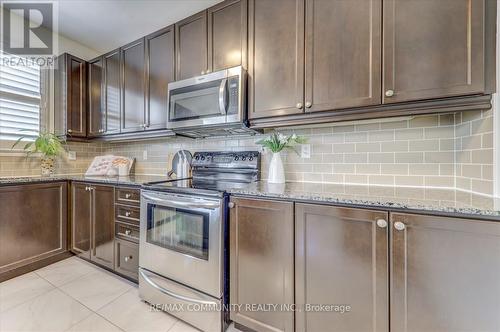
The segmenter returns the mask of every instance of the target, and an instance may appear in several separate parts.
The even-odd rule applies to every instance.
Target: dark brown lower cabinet
[[[91,259],[97,263],[112,269],[114,268],[114,232],[114,187],[108,186],[101,186],[93,185],[90,187],[92,196],[92,242]]]
[[[72,242],[71,250],[75,253],[84,258],[89,259],[103,266],[113,269],[114,265],[114,187],[84,183],[72,183]]]
[[[116,239],[115,242],[115,261],[114,270],[119,273],[126,276],[138,281],[139,254],[139,245],[136,243],[124,240]]]
[[[296,317],[296,331],[318,332],[331,331],[387,331],[389,315],[388,310],[388,216],[386,212],[307,204],[296,204],[295,215],[295,292],[297,308]]]
[[[0,187],[0,280],[4,280],[3,276],[10,273],[13,277],[12,271],[23,268],[67,251],[67,182],[53,182],[55,183],[27,184]]]
[[[405,331],[411,332],[424,331],[500,331],[500,223],[477,221],[463,219],[394,213],[391,217],[391,230],[392,242],[390,250],[391,266],[391,332]]]
[[[234,205],[230,212],[230,303],[243,305],[241,310],[233,310],[230,314],[232,320],[236,323],[257,331],[273,332],[284,331],[290,332],[294,330],[294,315],[292,311],[265,311],[245,310],[245,305],[260,304],[276,304],[290,305],[294,304],[293,239],[293,203],[239,198],[232,197],[231,201]]]

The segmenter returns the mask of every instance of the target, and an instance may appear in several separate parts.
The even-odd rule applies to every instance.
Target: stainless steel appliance
[[[178,134],[191,137],[223,136],[256,133],[247,127],[246,100],[246,72],[239,66],[196,77],[174,82],[168,84],[168,91],[167,128],[171,129]]]
[[[141,298],[178,317],[203,331],[216,332],[225,331],[228,313],[223,310],[223,305],[228,302],[227,265],[228,258],[227,245],[228,236],[227,227],[227,188],[244,186],[259,179],[260,154],[252,150],[251,152],[196,152],[192,160],[192,179],[150,183],[143,186],[141,197],[140,248],[139,267],[139,291]]]

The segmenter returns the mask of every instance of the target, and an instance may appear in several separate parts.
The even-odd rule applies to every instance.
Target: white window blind
[[[40,67],[35,64],[21,63],[22,59],[16,56],[4,53],[0,53],[0,140],[16,140],[22,136],[36,137],[40,130],[40,115],[41,93]]]

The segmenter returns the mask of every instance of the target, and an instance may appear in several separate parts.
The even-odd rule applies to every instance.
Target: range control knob
[[[253,157],[251,155],[248,160],[251,161],[253,161]]]
[[[244,155],[241,160],[244,161],[246,160],[246,157]]]
[[[239,159],[238,155],[237,157],[236,155],[234,158],[235,161],[238,161]]]
[[[205,160],[205,156],[201,156],[201,160],[204,161]]]
[[[198,154],[195,158],[197,160],[201,159],[200,158]]]

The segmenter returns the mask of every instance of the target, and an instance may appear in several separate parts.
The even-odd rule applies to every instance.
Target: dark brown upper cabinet
[[[277,0],[269,1],[249,0],[249,26],[248,87],[249,91],[248,106],[248,115],[251,119],[292,114],[303,113],[304,83],[304,0]]]
[[[86,138],[87,134],[87,65],[86,61],[65,52],[57,58],[57,68],[55,72],[55,133],[59,136],[65,136],[69,139],[74,138]]]
[[[146,37],[146,68],[147,72],[146,101],[146,125],[148,130],[161,129],[165,129],[167,120],[167,101],[168,83],[175,81],[175,59],[174,26],[170,26]]]
[[[101,57],[89,61],[88,66],[88,137],[95,137],[100,136],[105,132],[106,116],[104,101],[104,95],[103,91],[104,87],[104,67],[103,58]]]
[[[248,0],[227,0],[208,9],[208,71],[215,71],[241,65],[247,69],[247,23]]]
[[[208,69],[207,56],[208,47],[207,32],[207,11],[202,11],[175,24],[176,66],[176,80],[181,80],[192,77],[201,75],[206,73]]]
[[[491,47],[488,35],[493,22],[485,23],[491,3],[489,0],[448,0],[432,1],[410,0],[406,1],[396,0],[384,0],[383,5],[384,57],[383,92],[384,90],[383,103],[391,103],[485,93],[489,88],[485,82],[485,73],[490,52],[485,52],[485,47]],[[484,45],[486,39],[489,45]]]
[[[121,129],[121,133],[140,131],[146,129],[145,112],[145,47],[144,38],[140,39],[121,48],[122,72],[122,114],[121,118],[122,122]]]
[[[106,114],[105,134],[114,134],[120,132],[121,122],[121,89],[120,58],[120,50],[115,50],[103,56],[105,77],[104,75],[105,110]]]
[[[372,105],[381,104],[381,46],[382,0],[348,1],[342,1],[306,0],[305,29],[305,100],[304,104],[306,112],[320,111]]]

